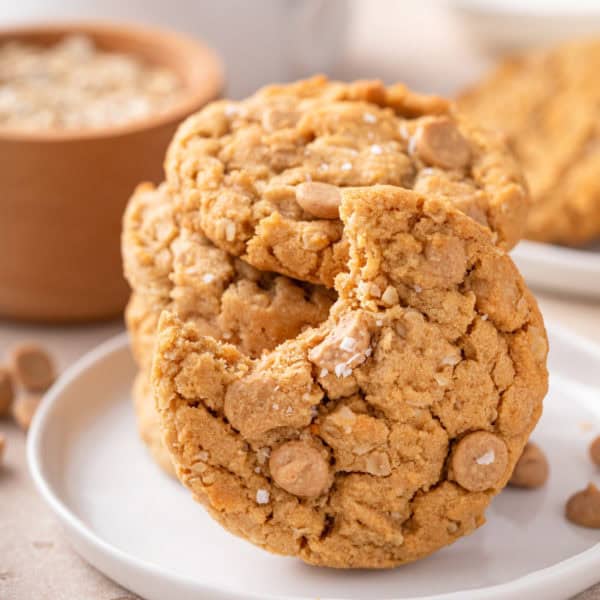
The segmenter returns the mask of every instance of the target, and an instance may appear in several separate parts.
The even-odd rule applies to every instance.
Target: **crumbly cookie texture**
[[[158,317],[163,309],[169,309],[185,320],[194,320],[203,334],[228,340],[250,356],[257,356],[265,349],[273,348],[282,341],[296,336],[303,327],[319,324],[326,319],[330,307],[337,295],[324,287],[298,281],[273,273],[261,272],[213,245],[207,238],[179,223],[173,200],[164,184],[156,188],[150,184],[141,184],[128,204],[123,223],[122,248],[125,274],[134,292],[126,312],[126,319],[136,357],[141,366],[148,368],[151,360],[154,334]]]
[[[181,319],[193,322],[201,333],[232,342],[245,354],[256,358],[264,350],[273,348],[283,341],[296,336],[303,328],[318,325],[324,321],[336,297],[334,292],[323,287],[292,280],[284,276],[259,271],[214,246],[201,234],[192,232],[178,225],[172,200],[164,185],[157,188],[145,183],[138,188],[130,201],[124,219],[122,244],[125,272],[134,291],[126,310],[125,316],[134,355],[141,370],[140,380],[144,380],[151,364],[156,328],[161,310],[168,309],[175,312]],[[143,384],[138,382],[133,392],[141,436],[161,465],[171,465],[160,445],[160,432],[152,395],[141,390]]]
[[[505,61],[490,75],[459,98],[459,107],[478,122],[504,132],[510,145],[523,167],[531,190],[533,201],[527,224],[526,237],[536,240],[572,245],[579,245],[600,236],[600,182],[597,175],[600,170],[600,88],[596,75],[600,66],[600,40],[588,40],[568,43],[551,50],[534,52],[528,55]]]
[[[253,360],[233,346],[202,335],[198,328],[165,311],[161,317],[152,378],[165,439],[180,479],[225,528],[272,552],[296,556],[312,564],[348,568],[386,568],[421,558],[473,531],[484,522],[484,512],[492,497],[504,487],[540,414],[547,385],[545,328],[536,303],[509,257],[492,242],[490,232],[443,200],[425,198],[414,192],[389,185],[342,190],[341,214],[350,251],[349,273],[335,279],[339,297],[327,321]]]
[[[211,104],[181,125],[168,151],[165,166],[170,185],[177,193],[191,229],[202,232],[218,246],[258,268],[333,287],[333,278],[347,267],[348,246],[339,217],[340,188],[389,183],[448,200],[493,231],[500,246],[510,248],[519,240],[528,206],[528,196],[520,170],[500,137],[486,134],[458,115],[442,98],[418,95],[399,85],[386,88],[379,82],[361,81],[349,84],[328,81],[323,76],[287,85],[266,87],[242,102],[221,101]]]

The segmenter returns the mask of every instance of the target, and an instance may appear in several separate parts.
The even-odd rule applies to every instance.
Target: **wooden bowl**
[[[138,182],[148,180],[158,183],[163,179],[162,164],[167,146],[178,124],[186,117],[220,94],[224,82],[221,61],[210,48],[186,36],[157,29],[108,24],[72,23],[0,30],[0,45],[12,39],[43,45],[53,44],[66,35],[80,33],[89,36],[99,48],[134,54],[150,62],[170,68],[181,77],[185,90],[180,101],[166,112],[127,124],[91,130],[46,130],[38,132],[22,131],[0,127],[0,316],[39,321],[60,322],[108,318],[121,313],[128,296],[128,287],[122,276],[119,240],[122,214],[129,196]]]

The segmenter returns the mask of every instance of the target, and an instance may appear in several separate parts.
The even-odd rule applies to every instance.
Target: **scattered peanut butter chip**
[[[34,415],[41,401],[41,396],[33,394],[31,395],[24,395],[17,398],[13,405],[13,417],[17,424],[25,431],[29,429]]]
[[[269,462],[269,466],[273,479],[281,488],[294,495],[302,497],[313,497],[318,496],[328,490],[332,482],[332,478],[327,461],[317,449],[301,441],[292,441],[284,444],[272,452]]]
[[[4,367],[0,367],[0,417],[2,417],[10,414],[10,412],[14,397],[14,388],[10,370]]]
[[[590,445],[589,450],[590,456],[592,460],[596,465],[600,467],[600,436],[597,436]]]
[[[452,456],[451,467],[455,481],[468,491],[477,492],[492,488],[499,483],[505,473],[508,462],[508,452],[504,441],[494,434],[483,431],[468,434],[459,441]]]
[[[0,433],[0,466],[3,464],[5,451],[6,447],[6,439],[4,435]]]
[[[523,488],[535,488],[540,487],[546,483],[549,473],[549,466],[546,457],[540,448],[534,442],[528,442],[525,447],[514,469],[511,477],[509,481],[509,485]]]
[[[54,381],[55,377],[55,372],[53,362],[48,353],[41,347],[32,343],[21,345],[14,349],[12,357],[14,372],[16,377],[26,390],[34,392],[42,392],[48,389]]]
[[[296,200],[302,209],[315,217],[325,219],[335,219],[339,218],[339,208],[341,201],[341,195],[337,187],[330,184],[319,182],[305,182],[296,186],[295,190],[296,196]]]
[[[471,156],[471,150],[469,144],[459,131],[454,121],[447,117],[433,117],[421,125],[416,133],[415,148],[417,154],[425,163],[447,169],[461,169],[469,164]]]
[[[566,505],[565,514],[568,520],[580,526],[592,528],[600,528],[600,490],[591,482],[587,488],[574,494],[569,499]]]

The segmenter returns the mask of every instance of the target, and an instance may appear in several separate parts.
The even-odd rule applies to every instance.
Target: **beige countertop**
[[[87,565],[70,548],[55,519],[34,489],[25,465],[25,435],[8,421],[0,421],[0,430],[8,439],[4,468],[0,472],[0,598],[8,600],[130,600],[136,598]],[[394,2],[390,0],[357,2],[349,33],[349,42],[342,61],[335,75],[345,78],[364,77],[381,77],[389,81],[401,79],[420,89],[448,93],[474,78],[489,61],[468,45],[461,31],[443,6],[426,2]],[[122,330],[122,324],[118,322],[99,325],[59,328],[33,326],[0,321],[0,363],[8,348],[16,342],[31,339],[41,342],[51,350],[62,370],[89,349]],[[586,301],[543,294],[537,294],[546,320],[569,328],[583,337],[600,344],[600,301]],[[579,596],[577,600],[600,600],[600,585]]]

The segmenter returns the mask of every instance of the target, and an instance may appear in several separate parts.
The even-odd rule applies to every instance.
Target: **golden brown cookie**
[[[528,217],[526,236],[531,239],[570,245],[579,245],[600,236],[600,124],[600,86],[597,75],[600,65],[600,40],[588,40],[568,43],[547,51],[539,51],[505,61],[493,72],[459,98],[459,107],[478,122],[503,132],[524,170],[532,193],[533,204]]]
[[[346,270],[348,249],[339,215],[340,189],[350,186],[392,184],[449,200],[463,211],[490,228],[503,248],[513,247],[521,236],[529,199],[519,169],[500,138],[485,134],[454,111],[444,99],[414,94],[401,85],[385,88],[379,81],[344,84],[319,77],[287,85],[266,87],[242,102],[219,101],[211,104],[182,124],[169,148],[165,165],[170,186],[177,192],[184,220],[195,231],[201,231],[217,246],[260,269],[278,272],[302,280],[332,286],[335,275]]]
[[[134,290],[125,314],[134,356],[142,372],[133,392],[141,436],[161,466],[170,465],[160,445],[160,432],[151,394],[143,390],[144,373],[150,369],[157,322],[162,309],[174,311],[183,319],[194,323],[202,333],[234,344],[245,354],[254,357],[288,339],[294,337],[305,327],[318,325],[327,318],[329,309],[335,298],[335,293],[322,287],[292,280],[284,276],[259,271],[214,246],[201,234],[191,232],[177,223],[172,200],[164,185],[157,188],[145,183],[138,188],[129,203],[124,220],[123,249],[125,272]]]
[[[166,311],[161,317],[153,369],[153,386],[167,445],[180,479],[225,528],[272,552],[297,556],[310,563],[338,567],[391,567],[423,557],[481,526],[489,500],[505,486],[539,416],[547,386],[545,329],[537,305],[509,257],[493,243],[490,232],[446,202],[390,185],[342,190],[341,216],[350,253],[349,273],[335,279],[339,298],[325,322],[253,360],[233,346],[203,335],[193,323],[184,323]]]

